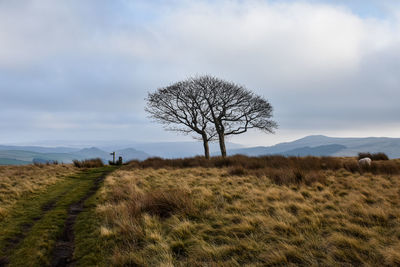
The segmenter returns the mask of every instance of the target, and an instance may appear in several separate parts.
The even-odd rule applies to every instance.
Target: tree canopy
[[[244,87],[231,82],[225,81],[209,75],[191,78],[184,81],[175,83],[167,87],[161,88],[155,92],[148,95],[146,110],[152,118],[164,125],[167,130],[179,131],[187,134],[194,133],[200,135],[199,139],[203,140],[206,158],[209,158],[209,153],[208,142],[213,140],[218,139],[222,157],[226,156],[225,136],[241,134],[246,132],[250,129],[256,129],[272,134],[277,127],[277,123],[272,120],[272,107],[268,101],[262,97],[253,93]]]

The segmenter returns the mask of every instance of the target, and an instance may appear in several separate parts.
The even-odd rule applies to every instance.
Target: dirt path
[[[93,185],[90,189],[78,202],[74,203],[69,207],[68,212],[68,216],[66,220],[62,236],[58,239],[52,257],[51,266],[57,267],[68,266],[74,266],[73,256],[74,248],[74,241],[75,237],[74,232],[74,227],[77,216],[84,210],[84,204],[87,199],[96,193],[100,186],[100,184],[105,178],[106,174],[104,174],[96,179]]]
[[[105,167],[97,169],[89,169],[75,176],[66,179],[61,182],[50,187],[45,192],[24,200],[16,204],[9,216],[0,222],[0,267],[7,266],[27,266],[27,262],[31,266],[74,266],[73,258],[75,245],[74,242],[75,238],[74,227],[78,216],[81,212],[86,210],[85,201],[96,193],[105,177],[114,169]]]

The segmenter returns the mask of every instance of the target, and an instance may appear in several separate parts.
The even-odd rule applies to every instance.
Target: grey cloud
[[[313,133],[356,129],[367,128],[378,124],[387,129],[398,121],[400,92],[398,88],[400,76],[400,21],[395,17],[364,18],[353,13],[348,9],[318,2],[278,2],[256,1],[250,2],[222,1],[215,3],[204,1],[177,1],[150,3],[143,1],[63,1],[38,0],[34,1],[9,1],[0,3],[0,117],[0,124],[4,130],[1,136],[6,141],[8,136],[23,131],[30,131],[33,139],[58,136],[79,138],[96,133],[104,138],[117,136],[139,139],[153,138],[161,140],[171,138],[174,134],[164,133],[162,128],[149,122],[143,110],[146,92],[192,75],[208,73],[243,84],[270,100],[275,109],[275,116],[283,132],[295,130]]]

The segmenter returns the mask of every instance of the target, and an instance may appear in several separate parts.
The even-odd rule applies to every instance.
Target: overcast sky
[[[252,131],[229,140],[246,145],[268,145],[313,134],[323,134],[331,136],[385,136],[400,137],[400,1],[380,0],[330,1],[326,0],[292,1],[188,1],[68,0],[22,0],[14,1],[0,0],[0,143],[42,143],[53,140],[65,140],[78,143],[83,140],[122,140],[144,142],[191,140],[187,137],[164,131],[161,126],[151,122],[144,112],[145,98],[148,92],[194,75],[209,74],[244,85],[249,89],[267,98],[274,108],[274,118],[280,126],[274,136]]]

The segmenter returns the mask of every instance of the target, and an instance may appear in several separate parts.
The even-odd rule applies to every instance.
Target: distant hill
[[[105,163],[112,159],[112,157],[109,152],[104,151],[97,148],[96,147],[86,148],[79,150],[74,149],[72,153],[40,153],[38,152],[21,150],[22,146],[21,148],[13,150],[0,150],[0,165],[21,165],[30,164],[36,162],[43,163],[49,161],[56,161],[66,163],[71,163],[75,159],[80,160],[84,159],[97,158],[101,158]],[[124,149],[116,151],[116,157],[122,156],[124,161],[135,159],[143,160],[151,156],[145,152],[132,149]],[[42,150],[38,147],[34,147],[35,151]],[[46,150],[46,148],[41,151],[55,151],[51,149]],[[29,147],[22,147],[25,149],[29,149]]]
[[[4,158],[0,158],[0,165],[25,165],[30,164],[33,162],[19,160],[15,159]]]
[[[110,159],[110,153],[99,149],[95,147],[90,147],[92,148],[85,148],[76,152],[72,153],[77,159],[85,159],[96,158],[100,158],[104,160]]]
[[[11,164],[9,160],[14,160],[12,165],[17,165],[24,164],[33,163],[35,158],[38,162],[49,161],[56,161],[68,163],[73,161],[72,160],[77,157],[73,155],[66,153],[40,153],[28,151],[18,150],[4,150],[0,152],[0,165],[7,165]]]
[[[57,160],[59,162],[70,163],[74,159],[101,158],[105,163],[112,159],[110,152],[115,150],[117,158],[122,155],[124,162],[134,159],[143,160],[147,158],[156,156],[166,158],[170,158],[189,157],[197,155],[203,155],[203,148],[201,142],[160,142],[158,143],[139,143],[128,145],[117,145],[114,150],[112,145],[105,147],[76,148],[62,147],[18,146],[0,146],[0,165],[15,165],[32,163],[33,161],[42,162]],[[371,137],[369,138],[336,138],[319,135],[305,137],[291,142],[287,142],[268,147],[260,146],[256,147],[244,148],[240,145],[231,143],[227,143],[228,155],[241,154],[252,156],[256,156],[277,154],[289,156],[356,156],[358,152],[384,152],[391,158],[400,158],[400,138]],[[210,150],[212,155],[219,155],[218,143],[211,143]]]
[[[56,160],[59,162],[70,163],[75,159],[79,160],[93,158],[101,158],[105,163],[112,159],[110,152],[115,151],[117,160],[122,155],[124,162],[135,159],[142,160],[152,157],[175,158],[186,157],[190,157],[198,155],[203,155],[203,148],[201,142],[160,142],[156,143],[142,143],[110,145],[98,147],[94,146],[87,148],[72,148],[60,146],[56,147],[26,146],[8,146],[0,145],[0,165],[17,164],[28,164],[34,161],[39,162],[53,161]],[[210,143],[210,149],[211,153],[218,153],[219,150],[218,143]],[[240,145],[227,142],[227,149],[237,149],[243,147]]]
[[[235,154],[242,154],[252,156],[269,155],[273,154],[292,155],[303,155],[326,156],[356,156],[358,152],[384,152],[391,158],[400,158],[400,138],[373,137],[365,138],[343,138],[329,137],[321,135],[312,135],[290,142],[281,143],[273,146],[265,147],[260,146],[247,148],[229,150],[228,153],[232,155]]]
[[[41,153],[70,153],[75,152],[81,150],[76,148],[62,147],[51,147],[31,146],[10,146],[0,145],[0,151],[8,150],[23,151],[27,151]]]
[[[116,151],[116,153],[117,157],[122,156],[124,161],[133,160],[133,159],[140,160],[144,160],[150,157],[150,155],[142,151],[137,150],[132,148],[126,148],[128,149],[124,149]]]
[[[305,147],[293,149],[282,153],[283,155],[288,156],[322,156],[331,155],[336,153],[346,148],[346,147],[342,145],[333,144],[331,145],[326,145],[314,147]]]

